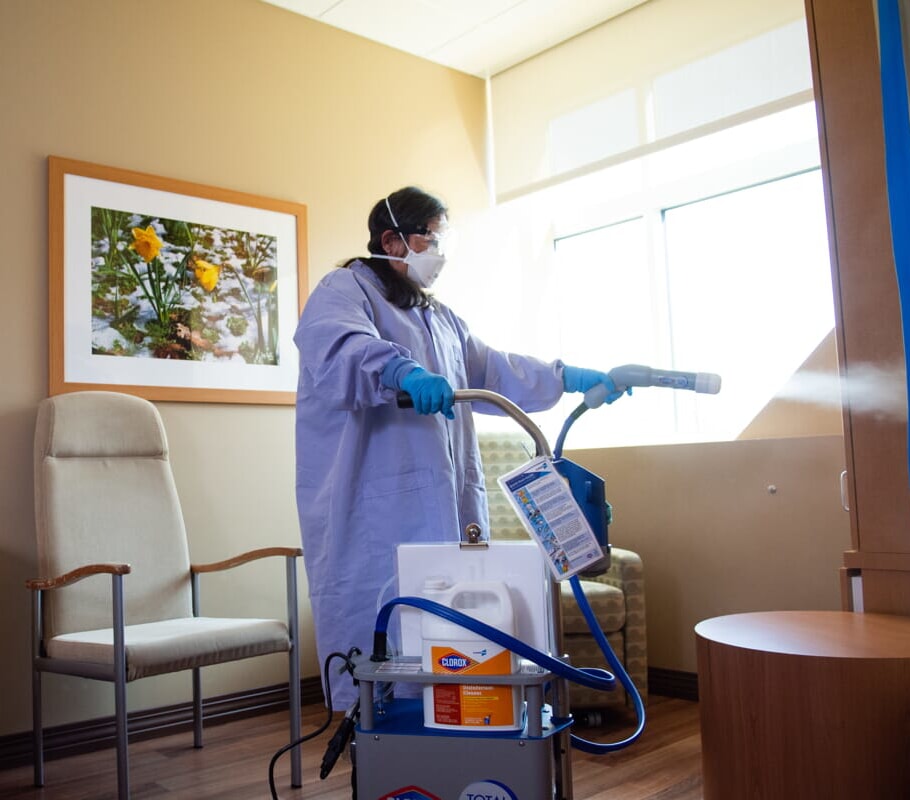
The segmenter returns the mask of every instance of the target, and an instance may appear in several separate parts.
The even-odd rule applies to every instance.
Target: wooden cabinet
[[[891,246],[885,172],[881,98],[874,3],[869,0],[805,0],[819,128],[834,283],[838,355],[842,376],[860,381],[872,371],[899,372],[903,386],[904,360],[899,299]],[[910,478],[908,468],[906,421],[850,407],[849,394],[845,399],[844,422],[848,493],[853,549],[844,554],[844,575],[861,577],[864,610],[910,614]],[[844,608],[853,609],[852,582],[844,579]],[[865,399],[875,399],[872,387]]]

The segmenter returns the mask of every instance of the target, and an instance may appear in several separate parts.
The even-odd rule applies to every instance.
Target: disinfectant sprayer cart
[[[421,655],[404,656],[385,660],[386,642],[378,642],[379,655],[357,658],[353,677],[360,682],[360,720],[354,743],[357,795],[360,800],[423,800],[429,798],[452,800],[463,797],[544,800],[572,797],[568,733],[570,724],[567,681],[542,666],[526,663],[515,673],[480,676],[468,668],[441,674],[423,670]],[[508,695],[516,688],[523,696],[528,710],[517,731],[472,729],[426,728],[424,704],[420,698],[373,702],[375,684],[390,682],[451,687],[468,686],[498,687]],[[514,418],[534,438],[537,456],[551,457],[550,448],[537,426],[514,404],[492,391],[456,391],[455,401],[485,401],[495,405]],[[491,550],[479,527],[465,532],[465,541],[453,546],[473,561],[482,560]],[[550,653],[559,653],[555,644],[561,640],[561,616],[558,592],[548,591]],[[541,587],[549,588],[540,558],[537,579]],[[549,685],[550,704],[546,705],[543,697]],[[452,662],[459,664],[467,657],[455,655]],[[410,605],[409,598],[398,598],[402,605]]]
[[[350,669],[359,689],[359,702],[349,709],[324,761],[323,778],[351,734],[354,796],[360,800],[573,800],[570,748],[600,755],[626,746],[639,737],[646,719],[640,695],[606,640],[580,586],[579,575],[603,573],[609,566],[610,549],[606,538],[611,510],[604,497],[603,480],[561,456],[562,443],[571,424],[586,410],[603,404],[607,387],[598,384],[563,425],[554,456],[540,430],[521,409],[499,394],[483,390],[455,391],[455,402],[482,402],[496,406],[525,429],[535,442],[535,458],[498,479],[530,536],[531,542],[490,542],[478,524],[471,524],[457,543],[398,546],[398,597],[383,605],[377,617],[372,654],[350,655]],[[638,717],[637,731],[621,742],[597,744],[570,733],[569,681],[606,691],[614,689],[617,675],[633,703]],[[572,667],[562,653],[562,615],[558,582],[569,579],[575,598],[611,670]],[[628,364],[610,371],[617,391],[634,386],[657,386],[715,393],[721,388],[719,376],[654,370]],[[399,610],[402,655],[389,655],[388,628],[393,610]],[[399,396],[399,405],[409,405],[408,395]],[[394,696],[387,691],[391,684],[399,685]]]

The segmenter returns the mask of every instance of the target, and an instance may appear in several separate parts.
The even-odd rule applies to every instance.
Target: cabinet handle
[[[840,474],[840,487],[841,501],[844,511],[849,512],[850,510],[847,492],[847,470],[843,470]]]

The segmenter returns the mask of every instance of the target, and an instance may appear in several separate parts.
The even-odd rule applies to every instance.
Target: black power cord
[[[339,652],[332,652],[326,659],[324,665],[324,684],[326,691],[327,718],[318,729],[280,748],[273,756],[270,761],[268,771],[268,779],[271,796],[273,800],[279,800],[275,784],[274,776],[275,766],[279,758],[288,751],[322,734],[331,724],[334,714],[331,697],[331,682],[329,668],[332,661],[337,658],[346,662],[340,671],[353,674],[352,656],[362,652],[354,646],[346,654]],[[320,777],[324,779],[328,775],[350,736],[353,731],[358,704],[356,702],[346,713],[338,730],[332,739],[323,760]],[[340,748],[331,759],[327,767],[327,761],[330,757],[330,753],[343,729],[349,729]]]
[[[320,767],[320,780],[327,778],[341,754],[345,749],[353,734],[356,723],[356,718],[359,711],[359,699],[349,708],[328,745]]]

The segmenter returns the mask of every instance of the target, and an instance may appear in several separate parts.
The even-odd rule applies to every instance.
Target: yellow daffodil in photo
[[[194,260],[194,272],[197,280],[206,292],[210,292],[214,289],[218,281],[222,267],[217,265],[213,265],[198,258]]]
[[[150,224],[146,229],[138,228],[132,228],[133,241],[128,247],[133,250],[147,263],[157,256],[163,244],[161,240],[157,235],[153,227]]]

